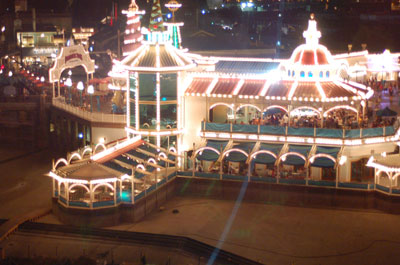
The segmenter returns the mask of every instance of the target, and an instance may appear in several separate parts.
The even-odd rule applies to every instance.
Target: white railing
[[[70,105],[65,102],[65,98],[61,97],[57,98],[53,98],[52,103],[52,105],[56,107],[72,114],[86,120],[93,122],[102,122],[115,123],[126,124],[126,115],[120,114],[108,114],[97,112],[92,112]]]

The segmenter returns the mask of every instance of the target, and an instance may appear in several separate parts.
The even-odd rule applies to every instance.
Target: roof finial
[[[321,32],[317,30],[317,23],[314,19],[314,14],[311,14],[307,30],[303,32],[303,36],[306,40],[306,44],[309,45],[318,45],[319,41],[319,39],[321,36]]]

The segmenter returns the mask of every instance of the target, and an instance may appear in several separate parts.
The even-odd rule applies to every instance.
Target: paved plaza
[[[294,207],[256,203],[242,203],[238,205],[236,215],[230,217],[235,205],[235,201],[212,200],[205,198],[176,197],[167,202],[163,210],[154,212],[137,224],[125,224],[111,229],[156,233],[186,236],[216,246],[223,234],[227,235],[220,245],[223,249],[268,264],[397,264],[400,257],[400,231],[398,227],[400,215],[392,215],[375,211],[369,211]],[[14,218],[37,209],[51,206],[51,179],[42,175],[50,169],[51,161],[47,152],[40,152],[1,164],[0,187],[0,218]],[[38,220],[39,222],[60,223],[55,216],[49,215]],[[104,244],[97,242],[102,252],[116,248],[113,244]],[[10,240],[25,241],[26,237],[10,237]],[[42,240],[35,237],[32,242]],[[180,212],[173,214],[174,208]]]

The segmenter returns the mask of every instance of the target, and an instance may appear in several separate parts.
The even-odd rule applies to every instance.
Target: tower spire
[[[311,14],[307,30],[303,32],[303,36],[306,40],[306,44],[309,45],[313,46],[318,45],[319,41],[319,39],[321,36],[321,32],[317,30],[317,23],[314,19],[314,14]]]
[[[163,17],[162,19],[162,14],[160,2],[159,0],[153,0],[152,12],[151,13],[150,19],[150,23],[149,27],[150,31],[165,31]]]
[[[127,15],[127,23],[125,31],[124,43],[123,50],[123,55],[124,57],[128,55],[135,50],[140,46],[143,39],[141,32],[141,27],[140,16],[146,12],[140,10],[135,0],[131,0],[131,4],[129,6],[128,10],[123,10],[123,14]]]

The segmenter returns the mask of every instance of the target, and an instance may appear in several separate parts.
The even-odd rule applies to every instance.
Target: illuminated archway
[[[81,155],[78,153],[73,153],[70,157],[68,161],[68,163],[69,165],[74,158],[78,158],[80,161],[82,159]]]
[[[323,116],[326,117],[327,117],[328,113],[332,112],[332,111],[340,109],[344,109],[349,110],[356,113],[357,114],[358,114],[358,110],[355,108],[350,106],[344,105],[340,105],[342,106],[336,106],[331,108],[324,112]]]
[[[254,159],[256,159],[256,156],[259,154],[267,154],[271,156],[276,160],[277,158],[276,154],[270,151],[266,150],[260,150],[258,151],[257,151],[252,154],[251,154],[250,158],[250,162]]]
[[[88,147],[86,147],[81,154],[81,157],[84,157],[87,152],[89,152],[89,155],[92,151],[92,148]]]
[[[284,107],[277,105],[273,105],[271,106],[267,106],[269,107],[265,108],[263,112],[265,112],[271,109],[275,109],[276,108],[281,110],[285,112],[286,113],[288,113],[288,110]]]
[[[59,164],[62,163],[66,166],[70,163],[66,160],[67,159],[61,158],[60,159],[59,158],[55,164],[54,169],[56,169]]]
[[[224,158],[232,152],[237,152],[241,153],[247,157],[249,156],[246,152],[240,149],[236,148],[232,149],[226,151],[222,154],[222,158]]]
[[[279,157],[278,162],[278,164],[282,162],[285,162],[287,157],[290,156],[295,156],[300,157],[303,161],[304,159],[304,163],[306,163],[307,159],[305,156],[297,152],[290,152],[286,153]]]
[[[114,188],[111,184],[107,183],[100,183],[96,185],[93,189],[93,193],[95,192],[97,188],[104,186],[108,187],[109,188],[113,191],[114,191]]]
[[[84,188],[87,192],[90,192],[89,188],[86,186],[82,184],[74,184],[69,187],[69,191],[70,191],[74,188],[76,187],[80,187]]]
[[[322,116],[321,112],[317,109],[313,107],[309,106],[302,106],[297,108],[296,108],[290,111],[289,115],[292,116],[292,113],[297,111],[300,110],[304,110],[306,109],[311,110],[319,115],[320,118],[322,118]]]
[[[315,161],[315,159],[320,158],[326,158],[331,160],[331,162],[332,160],[335,165],[336,163],[336,159],[332,156],[328,154],[320,153],[321,154],[317,154],[313,156],[309,159],[309,161],[312,165]]]
[[[102,147],[103,149],[103,151],[107,149],[104,143],[98,143],[95,147],[93,152],[95,155],[98,147]]]
[[[194,158],[197,157],[198,153],[199,153],[205,150],[210,150],[218,154],[219,156],[220,154],[220,152],[216,149],[212,147],[203,147],[198,149],[197,149],[195,153],[194,153],[192,157]]]

